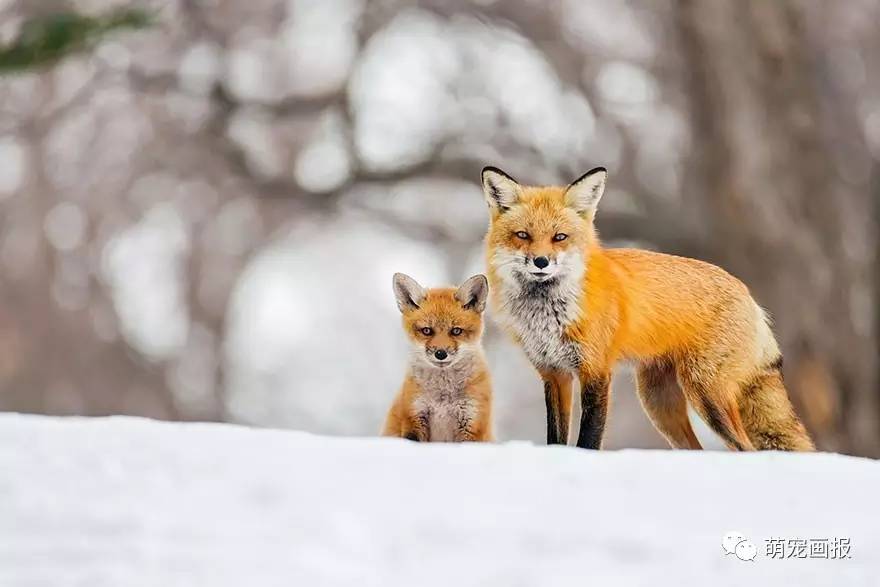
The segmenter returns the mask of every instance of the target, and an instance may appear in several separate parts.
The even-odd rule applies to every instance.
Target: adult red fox
[[[577,446],[600,449],[607,416],[611,370],[619,359],[635,360],[640,401],[655,426],[674,448],[702,448],[691,427],[686,410],[688,403],[731,449],[814,450],[813,444],[792,408],[781,377],[782,358],[765,312],[757,305],[744,284],[720,268],[701,261],[641,250],[602,248],[594,227],[594,216],[605,187],[607,172],[603,167],[593,169],[566,187],[524,187],[498,168],[486,167],[482,173],[482,188],[490,209],[490,223],[486,239],[488,272],[493,308],[543,378],[546,405],[548,443],[567,443],[573,375],[580,379],[582,410]]]
[[[424,289],[412,278],[399,273],[394,276],[393,285],[405,332],[413,346],[409,367],[404,383],[387,416],[382,435],[401,437],[424,442],[492,441],[492,399],[489,372],[480,342],[483,328],[482,315],[485,308],[488,289],[486,276],[474,275],[458,288]]]

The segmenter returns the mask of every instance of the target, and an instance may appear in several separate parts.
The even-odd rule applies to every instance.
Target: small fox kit
[[[488,291],[487,278],[482,275],[473,276],[458,288],[424,289],[411,277],[398,273],[393,277],[393,288],[402,317],[404,330],[413,347],[405,382],[388,412],[383,434],[424,442],[492,441],[492,402],[489,372],[480,343],[483,327],[482,315],[485,308]]]
[[[781,375],[782,358],[765,313],[755,302],[744,284],[718,267],[700,261],[641,250],[603,249],[592,224],[608,176],[604,168],[595,168],[566,187],[525,187],[497,168],[486,167],[482,175],[483,190],[490,209],[490,224],[486,240],[488,270],[494,308],[542,377],[546,402],[548,443],[567,443],[573,375],[580,379],[582,411],[577,446],[596,449],[601,446],[607,414],[611,369],[620,358],[637,362],[637,385],[641,403],[655,426],[673,447],[701,449],[687,416],[688,403],[731,449],[813,450],[813,444],[791,406]]]

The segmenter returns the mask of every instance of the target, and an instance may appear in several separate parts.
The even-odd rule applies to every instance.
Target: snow
[[[352,176],[354,162],[348,150],[344,118],[340,111],[328,110],[320,119],[317,130],[309,142],[298,155],[294,168],[294,178],[299,185],[310,192],[317,193],[331,192],[343,186]]]
[[[448,142],[481,160],[507,138],[544,155],[549,161],[564,165],[576,164],[591,149],[596,121],[592,106],[581,93],[564,84],[540,50],[527,38],[507,26],[490,26],[478,18],[445,19],[428,10],[406,9],[368,39],[362,55],[353,70],[347,93],[354,120],[353,140],[363,165],[372,172],[390,172],[430,160],[436,149]]]
[[[180,86],[191,93],[201,96],[208,96],[222,75],[222,50],[219,45],[209,42],[201,41],[191,46],[184,55],[179,65],[177,75]]]
[[[828,454],[804,454],[646,451],[593,452],[520,443],[493,445],[424,445],[393,439],[323,437],[300,432],[242,428],[230,425],[164,423],[132,418],[66,419],[0,414],[0,586],[214,586],[367,586],[688,585],[702,583],[716,585],[870,585],[880,571],[880,537],[876,501],[880,484],[880,465],[875,461]],[[850,537],[851,559],[774,559],[765,557],[764,539]],[[757,545],[757,560],[745,563],[721,550],[724,535],[739,532]]]
[[[364,0],[324,0],[318,3],[311,0],[289,0],[289,16],[284,24],[281,39],[286,51],[289,93],[295,96],[314,97],[332,93],[343,86],[358,52],[358,40],[357,29],[364,6]]]
[[[0,201],[18,190],[23,183],[26,175],[27,165],[27,158],[25,150],[23,146],[18,139],[12,136],[0,136],[0,161],[4,162],[0,169]]]
[[[174,202],[162,202],[152,206],[139,221],[113,236],[102,252],[101,276],[110,288],[112,298],[122,333],[130,345],[152,360],[169,359],[176,355],[186,343],[190,323],[186,297],[186,281],[182,278],[191,244],[182,210]]]

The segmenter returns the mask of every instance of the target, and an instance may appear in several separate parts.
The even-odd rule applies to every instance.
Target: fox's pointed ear
[[[484,196],[490,208],[504,212],[519,201],[521,191],[521,187],[517,181],[498,168],[489,166],[483,168],[481,176]]]
[[[597,206],[603,194],[605,188],[607,177],[607,170],[603,167],[595,167],[569,185],[565,193],[565,197],[566,205],[580,214],[595,212]]]
[[[400,273],[395,273],[393,279],[393,287],[398,306],[401,312],[407,312],[418,308],[425,297],[426,293],[425,289],[412,278],[407,275]]]
[[[486,300],[488,293],[488,283],[486,278],[482,273],[468,278],[458,289],[455,294],[455,298],[460,302],[465,309],[471,309],[479,313],[484,311],[486,304]]]

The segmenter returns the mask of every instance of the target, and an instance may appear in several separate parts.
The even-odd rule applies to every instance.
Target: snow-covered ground
[[[171,424],[131,418],[69,419],[0,414],[0,583],[3,587],[118,586],[419,586],[748,585],[875,585],[880,572],[880,462],[827,454],[800,455],[654,451],[597,452],[517,443],[497,445],[427,445],[389,439],[328,438],[297,432],[253,429],[217,424]],[[850,539],[849,558],[771,559],[766,554],[766,539]],[[747,563],[722,550],[722,536],[736,530],[757,545],[757,560]]]

